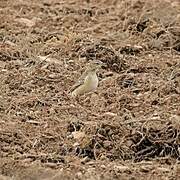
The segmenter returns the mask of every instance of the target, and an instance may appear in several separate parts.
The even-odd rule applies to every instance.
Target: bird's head
[[[89,65],[88,70],[92,71],[96,71],[103,66],[104,66],[106,65],[102,62],[98,60],[94,61],[92,61]]]

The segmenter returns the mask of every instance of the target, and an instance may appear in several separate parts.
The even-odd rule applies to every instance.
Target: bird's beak
[[[95,63],[97,68],[107,67],[106,63],[103,62],[99,60],[96,60]]]

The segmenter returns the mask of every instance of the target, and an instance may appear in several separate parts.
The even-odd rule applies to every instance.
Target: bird
[[[97,74],[98,69],[100,69],[104,64],[103,62],[96,60],[97,61],[92,61],[88,66],[86,70],[77,81],[72,87],[70,90],[71,92],[72,97],[76,97],[87,93],[95,91],[95,90],[98,86],[99,82]]]

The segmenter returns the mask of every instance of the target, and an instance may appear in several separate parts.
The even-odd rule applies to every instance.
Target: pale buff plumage
[[[76,83],[72,86],[71,91],[71,95],[74,97],[78,97],[76,96],[82,95],[86,93],[93,92],[97,87],[99,82],[96,72],[97,74],[97,70],[104,64],[100,61],[95,61],[91,63],[90,63],[88,67],[85,72],[84,72]]]

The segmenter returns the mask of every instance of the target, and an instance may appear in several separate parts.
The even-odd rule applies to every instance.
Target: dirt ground
[[[57,180],[61,179],[94,180],[126,179],[130,180],[153,179],[180,179],[180,2],[176,0],[64,0],[25,0],[0,0],[0,147],[0,180]],[[99,70],[98,74],[100,82],[96,92],[90,93],[73,100],[68,91],[85,69],[88,63],[97,59],[105,63],[106,67]]]

